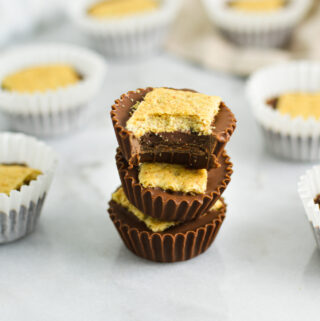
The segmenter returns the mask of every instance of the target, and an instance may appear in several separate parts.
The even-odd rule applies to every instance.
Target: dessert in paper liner
[[[289,40],[294,28],[302,19],[306,14],[313,4],[312,0],[291,0],[281,9],[271,13],[253,13],[239,12],[229,7],[228,4],[229,0],[202,0],[210,19],[222,32],[229,39],[238,45],[262,47],[277,47],[285,45]]]
[[[39,44],[18,46],[5,52],[2,56],[0,62],[0,83],[9,74],[24,68],[29,67],[53,63],[59,63],[68,64],[74,68],[80,75],[83,78],[78,82],[69,86],[55,90],[49,90],[44,92],[28,93],[21,93],[14,91],[10,91],[0,88],[0,111],[6,116],[10,123],[12,129],[39,136],[46,136],[61,135],[81,126],[87,118],[86,116],[89,111],[88,104],[98,91],[102,85],[106,69],[106,64],[100,56],[87,49],[72,45],[64,44],[53,44]]]
[[[169,193],[158,188],[147,188],[143,187],[138,178],[138,168],[130,166],[128,166],[119,148],[116,157],[116,162],[123,189],[129,201],[142,212],[150,216],[163,221],[189,221],[197,218],[209,210],[221,196],[231,179],[232,172],[232,164],[225,152],[220,158],[223,162],[222,166],[216,169],[212,169],[208,176],[208,189],[204,194],[188,195],[184,193]],[[213,185],[209,190],[210,180],[218,178],[216,182],[212,183]]]
[[[320,210],[319,205],[314,202],[315,197],[320,194],[320,166],[316,166],[307,171],[305,175],[301,176],[298,185],[298,190],[301,200],[302,200],[307,217],[314,233],[315,239],[317,244],[320,250]]]
[[[135,218],[129,211],[114,201],[110,201],[109,214],[121,238],[128,249],[138,256],[152,261],[163,262],[171,262],[184,261],[192,258],[206,251],[213,242],[217,235],[225,217],[226,205],[221,198],[222,206],[218,211],[212,210],[205,215],[196,220],[182,223],[176,227],[172,227],[162,232],[153,232],[144,226],[144,223]]]
[[[281,157],[294,160],[307,161],[314,161],[320,159],[320,122],[314,118],[304,119],[301,117],[292,118],[288,115],[282,115],[276,110],[267,105],[266,100],[280,95],[287,92],[311,92],[320,91],[320,63],[309,61],[294,61],[287,63],[266,67],[253,74],[249,80],[247,86],[247,95],[254,115],[262,130],[267,148],[274,154]]]
[[[130,116],[130,108],[137,102],[142,101],[145,95],[155,88],[149,87],[144,89],[139,88],[135,91],[130,91],[119,98],[112,107],[111,113],[111,117],[118,143],[125,158],[129,163],[131,165],[137,165],[141,162],[161,162],[181,164],[189,166],[193,168],[205,168],[209,169],[219,167],[218,157],[223,151],[225,146],[236,128],[236,120],[233,114],[228,107],[226,107],[224,103],[220,104],[223,108],[223,120],[221,119],[222,128],[217,129],[215,146],[211,152],[211,155],[205,156],[193,154],[189,151],[181,153],[170,151],[153,154],[144,153],[137,154],[136,147],[139,143],[137,139],[132,132],[126,129],[126,122]],[[187,89],[180,89],[193,92],[193,90]],[[215,117],[222,118],[219,114]]]
[[[84,0],[76,3],[70,8],[73,19],[78,27],[91,38],[96,46],[104,53],[111,56],[118,56],[123,57],[143,55],[149,54],[158,48],[163,44],[166,35],[170,26],[177,14],[181,4],[182,0],[159,0],[159,8],[152,11],[121,18],[107,19],[94,19],[87,14],[87,10],[91,6],[99,1],[94,0]]]
[[[0,133],[0,164],[25,164],[33,168],[40,170],[42,174],[38,176],[36,180],[31,181],[29,185],[23,185],[19,191],[15,190],[11,191],[10,195],[0,193],[0,244],[13,241],[23,237],[32,232],[35,228],[42,209],[43,204],[49,189],[57,164],[56,156],[50,147],[32,137],[26,136],[22,134]]]

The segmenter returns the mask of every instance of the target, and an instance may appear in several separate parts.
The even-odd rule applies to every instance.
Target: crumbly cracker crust
[[[21,186],[29,184],[32,180],[36,180],[38,176],[42,174],[41,171],[31,168],[25,166],[17,165],[0,165],[0,193],[4,193],[9,195],[12,190],[20,190]]]
[[[142,13],[144,12],[151,11],[159,7],[159,2],[155,0],[110,0],[98,2],[89,8],[87,12],[89,16],[99,19],[114,18],[119,18],[125,16]]]
[[[146,133],[150,132],[154,133],[167,132],[195,132],[201,135],[210,135],[212,131],[212,123],[215,117],[218,113],[221,102],[221,98],[216,96],[210,96],[203,94],[188,91],[176,90],[164,88],[155,88],[145,96],[143,101],[137,106],[127,124],[127,129],[133,132],[136,137],[140,137]]]
[[[235,9],[243,11],[252,12],[265,12],[277,10],[283,8],[286,4],[287,0],[235,0],[229,2],[229,6]]]
[[[208,175],[206,169],[186,169],[183,165],[162,163],[142,163],[140,166],[139,177],[139,181],[145,188],[149,187],[154,188],[160,188],[164,190],[169,190],[177,192],[182,192],[196,194],[204,194],[207,188],[207,183]]]
[[[320,120],[320,92],[317,93],[287,93],[280,96],[277,103],[276,107],[278,111],[282,114],[289,114],[291,118],[297,117],[301,117],[307,120],[310,116]]]
[[[2,82],[2,88],[9,91],[15,91],[23,93],[27,93],[42,92],[49,90],[54,90],[71,85],[77,83],[80,79],[79,75],[74,68],[68,65],[62,64],[50,64],[25,68],[17,72],[11,74],[5,77]]]

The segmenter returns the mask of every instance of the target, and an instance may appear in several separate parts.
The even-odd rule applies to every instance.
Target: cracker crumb
[[[214,205],[210,208],[210,211],[219,211],[223,206],[223,204],[221,200],[217,200],[219,201],[216,201]]]

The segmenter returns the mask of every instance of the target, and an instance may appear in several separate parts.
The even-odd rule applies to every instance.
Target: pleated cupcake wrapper
[[[305,211],[307,217],[313,232],[318,247],[320,250],[320,210],[319,205],[314,203],[314,200],[319,193],[320,195],[320,166],[316,166],[307,171],[306,174],[301,177],[298,184],[298,191],[304,207]]]
[[[37,224],[42,208],[45,198],[45,193],[36,203],[31,201],[28,207],[22,205],[18,211],[12,210],[8,213],[4,213],[0,212],[0,244],[5,243],[11,242],[21,238],[33,232]]]
[[[76,46],[64,44],[39,44],[19,46],[7,51],[1,56],[0,63],[0,83],[9,74],[20,70],[27,67],[55,63],[69,64],[84,78],[77,83],[57,90],[50,90],[45,92],[29,93],[19,93],[14,91],[10,91],[0,88],[0,109],[10,122],[11,128],[31,134],[42,136],[50,136],[64,134],[78,127],[82,126],[86,119],[86,113],[88,113],[89,102],[93,99],[102,85],[106,70],[106,65],[103,59],[98,55],[87,49]]]
[[[57,112],[53,114],[49,114],[43,117],[41,114],[31,114],[26,115],[22,114],[15,114],[5,111],[3,113],[7,120],[12,130],[24,132],[24,133],[41,137],[48,137],[64,135],[81,128],[86,125],[86,123],[90,118],[90,110],[86,104],[80,105],[75,108]]]
[[[119,149],[116,158],[116,162],[123,189],[129,201],[137,208],[145,214],[163,221],[190,221],[195,219],[209,210],[221,196],[231,179],[232,172],[232,164],[229,157],[224,152],[224,157],[226,158],[227,168],[224,180],[217,187],[210,195],[206,194],[201,194],[201,201],[198,200],[196,195],[194,201],[189,203],[188,201],[177,201],[173,195],[166,193],[166,199],[160,196],[153,198],[151,192],[140,184],[134,181],[128,174],[128,165],[124,160]]]
[[[281,47],[289,43],[292,33],[294,27],[290,27],[277,30],[269,30],[257,32],[252,32],[236,30],[228,30],[222,29],[221,31],[224,36],[229,40],[234,43],[240,46],[247,47],[257,47],[261,48],[276,47]]]
[[[176,16],[181,4],[181,0],[164,0],[160,1],[161,5],[159,8],[153,11],[117,19],[97,19],[90,17],[87,13],[87,9],[97,1],[93,0],[83,0],[85,1],[75,3],[71,8],[71,13],[75,22],[81,30],[89,36],[100,50],[107,55],[124,57],[129,56],[145,55],[150,53],[161,46],[167,33],[168,29]]]
[[[294,28],[302,19],[306,14],[313,4],[312,0],[290,0],[290,3],[282,9],[271,13],[251,13],[241,12],[228,7],[227,0],[202,0],[204,6],[212,22],[232,41],[239,45],[262,47],[277,47],[282,46],[288,42]]]
[[[117,99],[112,107],[111,116],[117,140],[123,154],[128,163],[135,166],[139,165],[139,155],[135,154],[133,150],[133,141],[135,138],[133,133],[125,128],[120,122],[115,111],[119,108],[122,108],[127,102],[132,103],[135,101],[139,101],[149,92],[153,90],[152,86],[144,89],[140,88],[135,91],[130,91],[125,94],[121,95],[120,99]],[[229,126],[225,128],[224,135],[227,139],[223,142],[218,142],[212,153],[211,157],[207,157],[204,162],[203,157],[199,157],[190,153],[181,155],[177,155],[176,153],[171,153],[169,156],[164,154],[155,156],[154,159],[148,160],[148,162],[164,162],[183,164],[187,164],[190,166],[196,164],[203,165],[198,168],[208,168],[206,169],[214,168],[219,166],[218,157],[220,155],[236,127],[236,120],[233,114],[231,112]],[[165,162],[163,158],[166,158]]]
[[[268,99],[280,96],[281,94],[289,92],[317,92],[320,88],[320,63],[308,61],[295,61],[287,63],[263,68],[252,75],[247,84],[247,95],[255,117],[261,128],[263,133],[267,148],[274,154],[281,157],[294,160],[305,161],[314,161],[320,159],[320,122],[313,118],[306,120],[301,117],[292,118],[288,115],[283,115],[265,103]]]
[[[5,243],[13,241],[23,237],[33,231],[35,227],[43,205],[44,201],[49,189],[57,164],[57,159],[55,153],[45,144],[31,137],[22,134],[0,133],[0,164],[25,164],[33,168],[40,170],[43,174],[29,184],[21,187],[20,191],[12,190],[9,196],[5,194],[0,194],[0,243]]]
[[[111,205],[109,209],[110,217],[114,224],[119,234],[127,248],[135,254],[145,259],[158,262],[173,262],[184,261],[195,257],[206,251],[214,241],[225,218],[226,207],[225,205],[221,210],[221,214],[211,222],[195,229],[184,233],[171,234],[167,233],[162,234],[150,231],[140,231],[136,228],[133,228],[124,222],[118,219]]]
[[[129,31],[125,34],[97,34],[86,32],[91,39],[92,43],[101,54],[112,57],[128,58],[133,57],[147,57],[161,48],[165,41],[170,25],[170,22],[166,25],[160,25],[156,27],[143,29],[144,30],[135,30],[135,32]],[[85,32],[87,30],[81,29]]]

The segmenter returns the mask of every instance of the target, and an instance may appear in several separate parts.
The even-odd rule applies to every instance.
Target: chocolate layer
[[[188,260],[202,253],[207,250],[214,240],[222,224],[225,217],[226,207],[225,202],[223,207],[218,211],[211,211],[195,220],[172,227],[162,232],[153,232],[147,228],[145,224],[141,221],[133,214],[125,208],[111,200],[109,209],[110,217],[118,231],[118,232],[128,249],[138,256],[154,261],[163,262],[174,262]]]
[[[128,200],[137,208],[144,213],[160,220],[169,221],[182,221],[193,220],[203,214],[210,209],[221,196],[231,179],[232,169],[232,165],[226,153],[221,154],[218,159],[221,166],[218,168],[214,168],[208,171],[207,191],[203,194],[192,195],[180,192],[165,191],[159,188],[145,188],[140,183],[138,178],[139,172],[138,167],[134,166],[130,166],[119,149],[117,149],[116,162],[123,188]]]
[[[232,112],[228,109],[224,103],[221,103],[220,110],[213,122],[213,131],[211,135],[199,135],[196,133],[184,133],[180,132],[155,134],[151,133],[145,134],[138,140],[132,132],[126,129],[126,124],[131,115],[131,109],[137,102],[141,102],[146,94],[154,89],[150,87],[145,89],[139,89],[135,92],[131,91],[121,96],[112,107],[111,115],[117,139],[124,156],[130,165],[137,165],[143,162],[161,162],[181,164],[194,168],[202,168],[211,169],[219,166],[218,158],[232,134],[236,126],[236,121]]]
[[[266,102],[266,104],[273,108],[274,109],[278,108],[277,107],[278,101],[279,101],[279,97],[275,97],[275,98],[268,99]]]
[[[320,206],[320,194],[316,195],[316,197],[314,199],[314,203]]]

